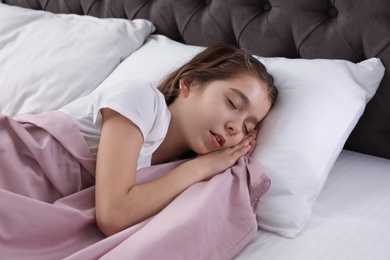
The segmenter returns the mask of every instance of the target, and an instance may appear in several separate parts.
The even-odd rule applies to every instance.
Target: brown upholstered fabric
[[[3,3],[59,13],[68,13],[85,14],[100,17],[116,17],[129,19],[144,18],[152,21],[156,26],[156,33],[167,35],[172,39],[190,44],[207,46],[213,43],[222,42],[232,43],[255,54],[268,57],[279,56],[294,58],[317,58],[344,59],[356,62],[372,57],[379,57],[387,68],[385,76],[377,93],[367,106],[365,112],[347,142],[346,148],[360,152],[390,158],[390,0],[384,0],[263,0],[118,0],[2,0]]]

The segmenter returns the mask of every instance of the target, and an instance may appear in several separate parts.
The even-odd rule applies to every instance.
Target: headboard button
[[[265,12],[269,12],[272,8],[271,4],[269,2],[265,2],[263,5],[263,9]]]
[[[332,17],[336,17],[338,14],[338,10],[333,6],[329,8],[328,11],[328,16],[334,18]]]

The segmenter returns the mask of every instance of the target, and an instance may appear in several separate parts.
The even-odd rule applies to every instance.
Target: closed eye
[[[244,131],[246,135],[250,132],[249,131],[246,125],[244,123],[243,125]]]
[[[234,110],[238,110],[237,106],[235,105],[233,101],[229,98],[227,98],[229,104]],[[244,123],[243,125],[243,129],[246,135],[250,132],[249,131],[246,125]]]
[[[237,110],[237,108],[235,104],[233,103],[231,99],[227,98],[228,101],[231,107],[235,110]]]

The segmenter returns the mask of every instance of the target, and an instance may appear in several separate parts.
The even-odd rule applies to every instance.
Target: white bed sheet
[[[390,260],[390,160],[380,158],[349,151],[343,150],[336,162],[322,191],[316,203],[312,217],[303,232],[293,239],[285,238],[270,232],[259,230],[255,238],[235,259],[270,260]]]

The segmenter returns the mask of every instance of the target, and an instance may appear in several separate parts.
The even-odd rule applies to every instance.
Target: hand
[[[254,134],[255,137],[254,140],[250,141],[250,150],[246,153],[248,154],[244,154],[247,156],[251,156],[256,146],[256,141],[258,133],[258,130],[256,129],[254,130],[250,133],[248,135]]]
[[[239,158],[245,155],[247,156],[251,155],[254,149],[256,143],[257,131],[252,131],[238,144],[230,148],[227,148],[212,152],[208,153],[209,154],[200,155],[193,160],[193,161],[198,163],[194,164],[198,167],[202,167],[202,171],[204,172],[204,180],[207,180],[211,178],[215,175],[220,173],[224,171],[235,164]]]

